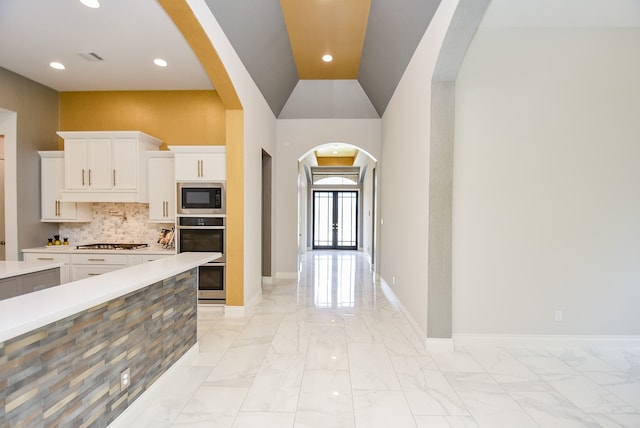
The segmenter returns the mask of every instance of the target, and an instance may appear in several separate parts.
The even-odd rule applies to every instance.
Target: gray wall
[[[52,89],[32,81],[3,68],[0,68],[0,108],[17,113],[17,171],[18,249],[43,245],[47,237],[57,232],[57,224],[53,223],[49,224],[40,222],[40,172],[38,150],[56,150],[58,146],[57,137],[55,133],[58,129],[59,117],[59,93]],[[7,224],[7,228],[16,226]]]
[[[453,268],[454,336],[497,334],[532,335],[640,335],[640,273],[638,262],[640,251],[640,121],[640,86],[637,79],[640,74],[640,29],[636,28],[481,28],[473,41],[456,82],[453,217]],[[562,321],[554,321],[556,310],[563,313]]]

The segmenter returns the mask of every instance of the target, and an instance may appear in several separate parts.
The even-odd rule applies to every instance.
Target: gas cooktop
[[[98,243],[94,244],[79,245],[75,248],[79,249],[100,250],[132,250],[144,248],[148,247],[148,244],[122,243]]]

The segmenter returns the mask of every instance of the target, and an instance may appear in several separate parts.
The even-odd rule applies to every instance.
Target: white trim
[[[407,320],[417,337],[424,341],[426,350],[429,343],[428,339],[426,335],[415,320],[397,297],[391,288],[381,275],[380,280],[381,289],[383,293],[388,300],[401,311]]]
[[[248,309],[258,304],[262,301],[262,288],[260,288],[253,296],[250,300],[246,301],[244,306],[247,310]]]
[[[298,273],[296,272],[277,272],[276,274],[276,278],[281,279],[297,279],[298,277]]]
[[[548,346],[573,346],[636,347],[640,346],[640,336],[624,335],[599,336],[595,335],[520,335],[498,334],[454,334],[453,339],[455,348],[466,347],[485,347],[514,346],[531,347],[538,348]]]
[[[262,279],[262,284],[273,284],[273,277],[271,276],[263,276]]]
[[[181,371],[187,369],[192,366],[199,354],[199,345],[197,342],[171,366],[148,388],[115,419],[112,423],[108,425],[108,428],[127,428],[136,425],[136,419],[154,404],[155,401],[162,398],[161,394],[168,386],[177,383],[181,377]]]
[[[5,199],[4,203],[5,215],[5,259],[10,261],[19,260],[18,253],[18,232],[17,195],[17,113],[0,108],[0,133],[4,134],[5,150]]]
[[[246,313],[246,307],[244,306],[225,306],[224,309],[224,313],[225,317],[244,317]]]
[[[453,352],[455,349],[454,343],[454,339],[450,338],[426,338],[426,347],[428,352],[445,353]]]

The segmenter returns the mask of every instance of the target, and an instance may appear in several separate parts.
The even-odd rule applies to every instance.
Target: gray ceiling
[[[305,82],[300,89],[305,91],[304,99],[308,102],[306,112],[310,117],[343,116],[371,117],[371,104],[377,117],[382,115],[408,63],[432,18],[440,0],[372,0],[363,50],[358,82],[368,99],[355,98],[339,99],[342,103],[360,104],[361,108],[354,107],[347,111],[331,112],[320,107],[313,109],[313,102],[336,105],[336,101],[314,100],[308,97],[310,82]],[[205,0],[209,7],[276,116],[280,115],[289,99],[299,99],[294,92],[298,84],[298,78],[279,0],[240,1],[236,0]],[[326,87],[333,85],[320,81],[316,84],[319,89],[311,92],[317,96],[330,95],[331,91],[327,92]],[[338,89],[334,95],[339,97],[345,95]],[[339,88],[349,84],[341,81]]]

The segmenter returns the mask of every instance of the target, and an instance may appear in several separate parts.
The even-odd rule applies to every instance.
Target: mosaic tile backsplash
[[[93,219],[90,223],[60,223],[59,228],[59,236],[69,238],[70,245],[78,245],[96,243],[146,243],[158,247],[157,241],[162,228],[169,229],[173,227],[174,223],[148,223],[149,212],[147,203],[92,203]]]
[[[191,270],[47,325],[5,342],[0,342],[0,427],[105,427],[119,415],[174,363],[197,343],[197,269]],[[128,389],[120,390],[120,372],[130,368],[131,383]]]

